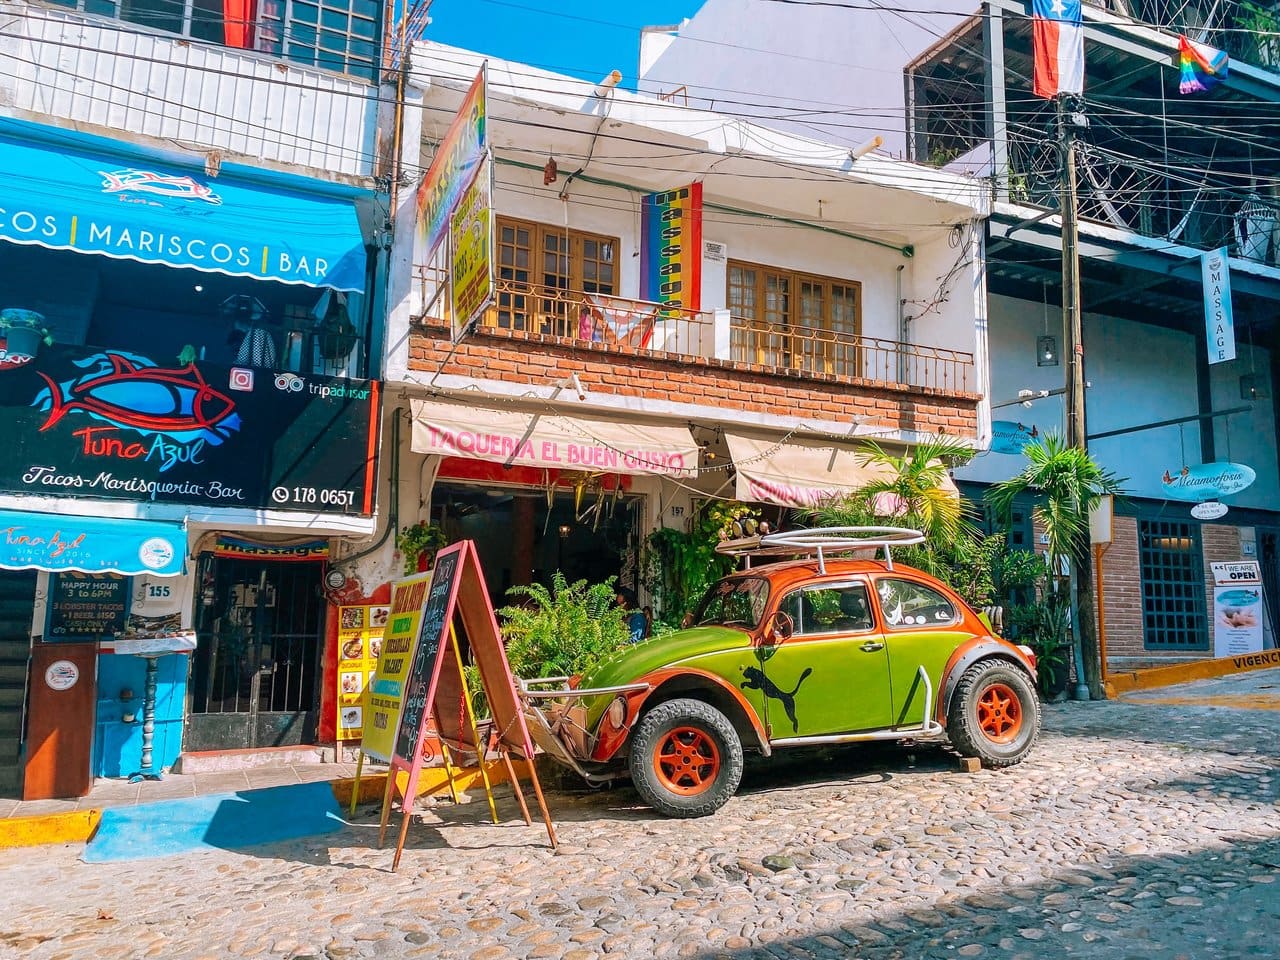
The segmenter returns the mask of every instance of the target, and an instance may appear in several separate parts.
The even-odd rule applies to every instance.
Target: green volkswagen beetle
[[[522,681],[526,716],[539,747],[592,782],[616,779],[625,768],[643,799],[665,816],[694,817],[712,814],[739,788],[745,750],[768,756],[783,748],[864,741],[948,738],[955,749],[989,767],[1005,767],[1023,760],[1037,739],[1040,723],[1033,653],[995,636],[988,623],[945,584],[921,571],[892,562],[889,547],[919,541],[919,533],[881,528],[846,528],[826,531],[796,531],[759,538],[748,546],[757,554],[809,553],[814,555],[747,568],[714,583],[683,630],[625,648],[582,677]],[[883,547],[884,560],[833,558],[829,554]]]

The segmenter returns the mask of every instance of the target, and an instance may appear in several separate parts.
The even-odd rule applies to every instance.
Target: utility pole
[[[1086,123],[1083,111],[1069,94],[1058,97],[1058,121],[1062,155],[1061,181],[1063,316],[1065,351],[1067,358],[1065,391],[1067,444],[1087,452],[1084,363],[1078,235],[1077,182],[1075,162],[1076,131]],[[1073,630],[1077,656],[1077,682],[1072,696],[1079,701],[1102,696],[1097,628],[1093,618],[1092,564],[1087,531],[1072,547],[1070,554],[1070,576]]]

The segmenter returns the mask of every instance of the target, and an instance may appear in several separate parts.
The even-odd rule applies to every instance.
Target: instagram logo
[[[252,369],[235,367],[230,370],[229,389],[239,391],[252,391],[254,386],[254,373]]]

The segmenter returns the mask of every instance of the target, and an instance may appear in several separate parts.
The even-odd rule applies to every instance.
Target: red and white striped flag
[[[1083,89],[1084,61],[1081,0],[1033,0],[1034,93],[1038,96],[1052,98],[1060,94],[1081,94]]]

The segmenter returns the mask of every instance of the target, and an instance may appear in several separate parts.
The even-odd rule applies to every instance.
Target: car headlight
[[[626,714],[626,705],[625,700],[622,696],[618,696],[612,702],[607,709],[606,716],[610,724],[616,729],[622,729]]]

